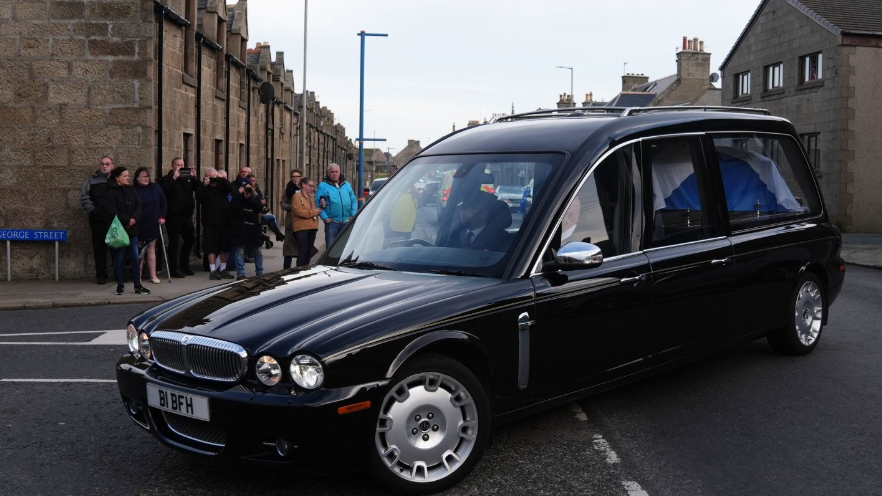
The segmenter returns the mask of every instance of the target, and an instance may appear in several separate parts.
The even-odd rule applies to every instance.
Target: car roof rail
[[[657,107],[631,107],[626,109],[622,114],[623,117],[633,115],[644,113],[664,112],[675,111],[696,111],[694,110],[721,112],[746,113],[765,115],[771,115],[770,111],[766,109],[751,108],[743,107],[717,106],[661,106]]]
[[[628,109],[625,107],[577,107],[546,109],[542,109],[510,115],[505,115],[493,118],[489,123],[547,117],[583,117],[620,115]]]
[[[618,116],[625,117],[639,114],[665,112],[690,111],[702,111],[746,113],[765,115],[772,115],[769,110],[756,108],[717,106],[669,106],[647,107],[602,107],[577,107],[546,109],[540,109],[533,111],[495,117],[487,123],[492,123],[550,117],[583,117]]]

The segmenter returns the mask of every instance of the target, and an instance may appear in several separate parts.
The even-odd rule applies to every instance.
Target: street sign
[[[66,241],[67,237],[67,230],[36,230],[14,229],[0,229],[0,241],[6,240],[9,241],[39,241],[62,242]]]

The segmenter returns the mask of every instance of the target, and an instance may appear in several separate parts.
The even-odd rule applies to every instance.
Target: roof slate
[[[858,34],[869,34],[882,35],[882,2],[875,0],[789,0],[789,2],[799,9],[800,4],[831,24],[843,32]],[[812,18],[811,12],[800,9]]]

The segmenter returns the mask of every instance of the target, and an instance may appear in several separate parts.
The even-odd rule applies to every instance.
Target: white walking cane
[[[167,275],[169,284],[171,284],[171,275],[170,277],[171,268],[169,267],[169,263],[163,235],[162,231],[163,227],[163,224],[159,224],[159,230],[160,240],[163,252]]]

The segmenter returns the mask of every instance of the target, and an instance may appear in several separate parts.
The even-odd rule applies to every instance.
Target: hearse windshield
[[[513,213],[506,202],[497,198],[497,184],[516,185],[522,188],[532,183],[535,187],[534,198],[541,198],[550,181],[565,159],[561,154],[548,153],[544,154],[487,154],[423,157],[416,159],[393,176],[377,195],[368,202],[318,263],[329,265],[498,278],[502,276],[522,233],[521,226],[528,224],[535,201]],[[427,199],[418,185],[437,181],[440,187]]]

